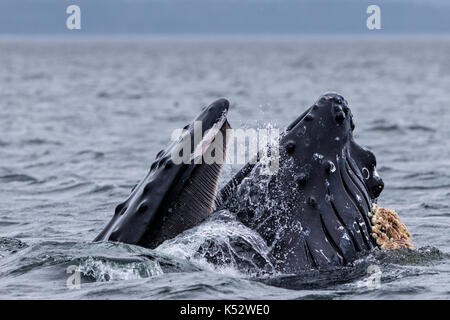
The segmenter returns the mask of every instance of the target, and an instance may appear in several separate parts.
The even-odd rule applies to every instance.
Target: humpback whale
[[[376,159],[373,153],[355,142],[353,135],[355,124],[347,101],[340,94],[326,93],[286,128],[279,140],[279,171],[273,175],[261,175],[263,164],[258,160],[246,165],[217,193],[221,164],[191,163],[174,164],[169,155],[177,146],[176,141],[159,153],[148,174],[132,191],[127,200],[117,206],[114,216],[94,241],[118,241],[153,248],[226,209],[238,221],[259,234],[269,247],[268,261],[276,270],[286,273],[297,273],[303,270],[332,268],[350,264],[363,254],[381,246],[380,240],[381,228],[374,220],[373,208],[385,185],[376,170]],[[226,119],[229,103],[226,99],[221,99],[208,106],[195,120],[203,122],[203,132],[213,129],[213,135],[230,128]],[[211,147],[211,136],[201,148],[206,153]],[[219,152],[226,153],[226,141],[222,143]],[[193,123],[185,127],[192,134]],[[194,140],[192,150],[199,149]],[[208,255],[214,262],[214,251]],[[207,243],[200,250],[208,250]],[[241,246],[239,250],[247,250]]]

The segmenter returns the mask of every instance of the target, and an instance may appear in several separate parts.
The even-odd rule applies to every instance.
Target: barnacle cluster
[[[408,248],[413,249],[412,238],[411,234],[406,227],[401,221],[398,215],[394,210],[380,207],[376,204],[373,204],[371,213],[369,211],[369,218],[371,219],[372,227],[372,237],[375,238],[377,243],[381,248],[390,250],[402,248]]]

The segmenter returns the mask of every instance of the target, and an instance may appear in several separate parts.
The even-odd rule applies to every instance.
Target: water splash
[[[200,225],[183,233],[172,239],[166,241],[157,248],[156,251],[179,257],[183,257],[203,269],[239,277],[252,275],[256,272],[261,272],[261,265],[266,266],[266,271],[271,270],[272,266],[268,257],[269,248],[259,234],[237,221],[232,213],[226,210],[220,210],[212,217]],[[241,266],[245,260],[247,268]]]
[[[161,275],[164,273],[161,267],[157,261],[150,261],[150,260],[139,262],[124,263],[119,261],[110,260],[103,258],[93,257],[89,257],[81,263],[80,262],[79,270],[84,277],[90,278],[96,281],[105,282],[103,281],[133,280],[151,277]]]

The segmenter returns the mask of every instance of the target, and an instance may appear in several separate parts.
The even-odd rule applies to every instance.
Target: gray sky
[[[360,34],[374,32],[381,34],[402,33],[431,33],[435,34],[450,33],[450,0],[386,0],[382,1],[350,0],[71,0],[0,0],[0,34],[55,34],[74,33],[87,35],[96,34],[337,34]],[[66,27],[66,7],[71,4],[78,4],[81,9],[82,31],[69,31]],[[366,9],[369,4],[378,4],[381,8],[382,30],[368,31],[366,27]]]

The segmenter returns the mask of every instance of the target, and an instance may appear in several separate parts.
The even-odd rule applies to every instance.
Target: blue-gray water
[[[450,298],[450,205],[450,125],[450,38],[354,40],[346,38],[294,39],[158,39],[136,38],[127,40],[81,39],[71,41],[44,39],[0,39],[0,298],[115,298],[119,299],[212,298],[267,298],[281,299],[304,298],[383,299]],[[377,156],[379,172],[386,186],[379,201],[381,205],[396,209],[411,232],[416,248],[428,247],[414,252],[375,253],[340,275],[299,275],[300,280],[310,284],[290,290],[264,284],[230,266],[221,268],[208,264],[193,254],[198,237],[228,233],[228,226],[218,223],[163,245],[155,251],[121,244],[90,242],[112,216],[115,205],[126,198],[132,186],[145,174],[156,153],[169,142],[171,132],[192,120],[202,107],[219,97],[228,97],[232,103],[229,119],[233,128],[262,126],[269,122],[284,128],[319,96],[328,91],[337,91],[346,97],[355,117],[357,142],[371,148]],[[69,290],[66,285],[68,265],[79,265],[83,273],[81,288]],[[382,273],[380,289],[365,286],[368,275],[365,270],[369,264],[379,265]],[[236,168],[225,167],[223,182]]]

